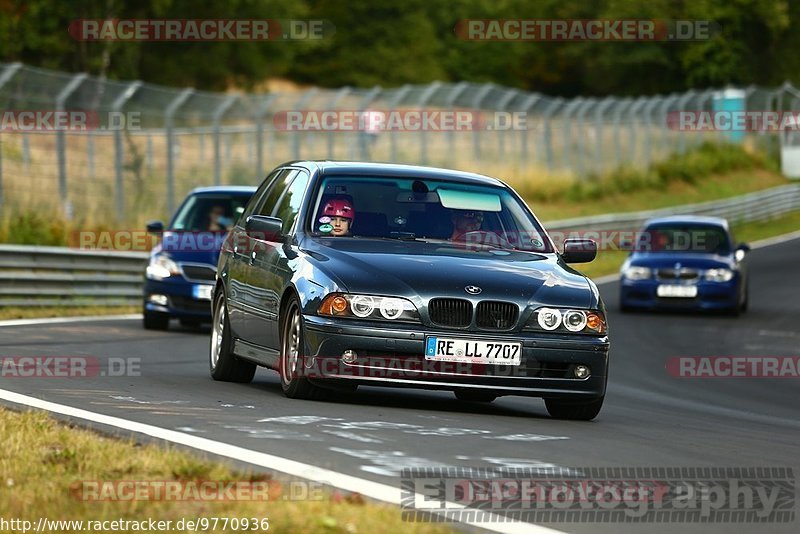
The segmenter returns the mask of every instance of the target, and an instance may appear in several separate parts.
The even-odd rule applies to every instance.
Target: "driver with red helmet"
[[[350,200],[343,198],[335,198],[327,201],[322,209],[319,220],[320,224],[319,231],[323,233],[335,236],[349,236],[351,228],[355,215],[355,211]]]

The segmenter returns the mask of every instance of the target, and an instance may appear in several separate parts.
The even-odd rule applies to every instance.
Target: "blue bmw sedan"
[[[362,385],[449,390],[463,402],[490,402],[503,394],[544,398],[548,413],[559,418],[589,420],[599,414],[606,392],[609,344],[604,304],[594,283],[569,265],[593,260],[598,249],[592,240],[567,240],[560,252],[521,198],[501,180],[476,174],[417,166],[348,162],[296,161],[278,167],[263,182],[223,244],[213,296],[213,325],[210,348],[210,375],[217,381],[250,382],[258,365],[277,370],[283,392],[290,398],[316,399],[333,389],[353,390]]]
[[[167,227],[160,221],[153,221],[147,225],[148,232],[162,235],[160,243],[152,249],[145,274],[143,310],[143,324],[146,329],[167,329],[171,318],[177,318],[184,326],[194,326],[211,320],[211,290],[216,277],[216,266],[221,245],[228,232],[241,214],[245,205],[255,191],[255,187],[239,186],[213,186],[193,189],[184,200]]]
[[[721,218],[698,216],[669,216],[648,221],[632,246],[632,251],[621,269],[620,306],[623,311],[638,309],[687,309],[724,311],[735,315],[747,310],[748,302],[748,277],[746,255],[750,249],[747,244],[736,242],[727,221]]]

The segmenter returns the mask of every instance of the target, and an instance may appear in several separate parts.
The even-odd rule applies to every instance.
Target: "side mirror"
[[[744,243],[740,243],[737,247],[735,253],[735,257],[737,261],[742,261],[747,253],[750,252],[751,248],[748,244]]]
[[[595,241],[590,239],[567,239],[564,243],[564,251],[562,255],[563,260],[567,263],[587,263],[592,261],[596,258],[597,252],[597,246]]]
[[[164,226],[163,222],[159,220],[154,220],[156,221],[151,221],[146,224],[146,231],[149,233],[162,233],[164,230]]]
[[[283,223],[281,219],[269,216],[251,215],[245,220],[245,231],[250,238],[264,241],[277,242],[282,242],[283,238],[282,229]]]

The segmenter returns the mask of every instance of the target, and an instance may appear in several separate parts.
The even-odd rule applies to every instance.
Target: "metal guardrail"
[[[12,245],[1,245],[0,250],[0,306],[48,306],[127,305],[141,303],[143,274],[148,254],[144,252],[89,251],[63,247]]]
[[[141,302],[143,273],[148,254],[144,252],[120,252],[79,250],[70,248],[15,245],[0,245],[0,306],[42,306],[57,305],[64,306],[137,304]],[[800,210],[800,184],[792,184],[733,198],[655,210],[612,214],[555,221],[545,225],[549,232],[565,237],[572,231],[626,231],[639,229],[647,219],[674,214],[688,214],[724,217],[733,223],[762,221]]]

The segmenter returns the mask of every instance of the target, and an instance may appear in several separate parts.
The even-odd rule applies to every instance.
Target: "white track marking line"
[[[142,314],[125,314],[123,315],[107,315],[85,316],[63,317],[28,319],[8,320],[0,321],[0,327],[37,325],[67,323],[81,322],[108,321],[133,320],[142,318]]]
[[[176,431],[105,415],[47,401],[6,390],[0,389],[0,399],[10,402],[145,435],[182,445],[212,454],[241,461],[296,477],[314,480],[347,491],[354,492],[394,505],[401,506],[401,488],[364,479],[274,455],[251,450],[217,441]],[[492,532],[505,533],[561,534],[564,532],[533,524],[516,521],[489,513],[485,513],[486,521],[464,521],[465,524]],[[455,503],[442,503],[451,515],[456,509],[466,507]],[[425,496],[417,494],[418,499],[430,499]]]

